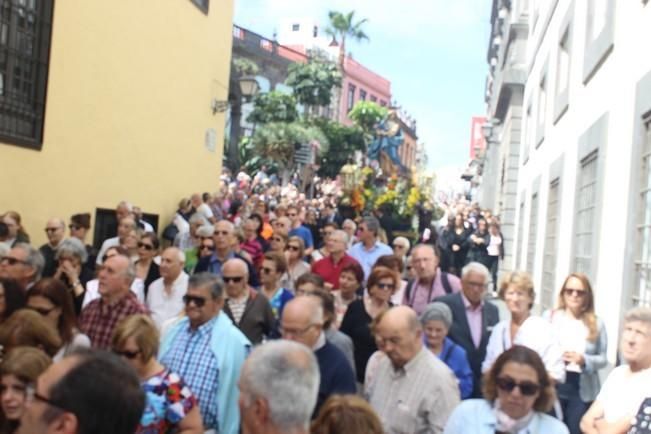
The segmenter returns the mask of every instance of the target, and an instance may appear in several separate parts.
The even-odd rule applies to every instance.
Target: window
[[[526,270],[533,275],[534,270],[534,266],[536,246],[537,225],[538,205],[538,193],[534,193],[531,198],[528,243],[526,265]]]
[[[526,110],[524,124],[522,145],[523,147],[522,154],[523,152],[523,166],[529,160],[530,147],[533,140],[534,126],[532,112],[532,105],[530,102]]]
[[[191,0],[197,7],[205,13],[207,14],[209,10],[209,0]]]
[[[646,117],[645,122],[645,139],[641,159],[641,168],[639,190],[639,204],[637,220],[637,240],[635,270],[636,274],[632,300],[633,305],[651,305],[651,115]]]
[[[380,105],[381,107],[385,107],[387,104],[387,102],[383,100],[380,100]]]
[[[608,0],[589,0],[590,15],[588,21],[588,35],[591,41],[596,40],[606,26],[608,6]]]
[[[546,115],[547,93],[547,77],[545,73],[542,77],[539,83],[538,94],[537,106],[536,139],[536,147],[540,146],[545,136],[545,123]]]
[[[377,97],[373,95],[370,96],[370,101],[373,102],[377,102]]]
[[[523,231],[524,225],[524,200],[520,204],[520,215],[518,218],[518,239],[516,240],[515,253],[514,257],[517,262],[514,264],[514,268],[519,268],[518,263],[522,264],[522,261],[520,257],[522,254],[522,247],[524,246],[522,238]]]
[[[605,62],[610,53],[613,51],[614,45],[615,0],[588,0],[585,45],[586,43],[583,67],[583,83],[587,84]]]
[[[359,94],[359,98],[360,100],[365,101],[367,98],[367,92],[365,90],[361,89],[360,88]]]
[[[313,28],[313,36],[315,39],[318,35],[318,26],[315,25]]]
[[[541,295],[540,302],[543,310],[552,308],[554,303],[553,298],[555,289],[557,246],[557,233],[559,214],[560,178],[556,178],[550,183],[547,201],[546,228],[543,256],[543,267]]]
[[[569,29],[568,27],[559,42],[557,64],[557,86],[556,93],[559,94],[567,91],[569,83],[570,69],[570,36]]]
[[[356,88],[353,84],[349,84],[348,93],[347,106],[349,111],[353,108],[355,100],[355,92]]]
[[[575,244],[575,253],[574,258],[573,271],[584,273],[593,278],[591,274],[593,253],[597,246],[595,246],[595,226],[597,198],[597,193],[598,151],[593,151],[580,162],[578,178],[578,187],[576,201],[576,209],[575,234],[574,238]]]
[[[42,143],[43,124],[52,20],[53,1],[19,0],[0,0],[0,141],[40,150]]]
[[[292,31],[295,32],[300,30],[300,24],[293,24],[292,27]]]

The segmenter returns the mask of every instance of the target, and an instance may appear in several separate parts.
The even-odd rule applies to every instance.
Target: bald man
[[[184,272],[185,256],[184,252],[176,247],[168,247],[161,255],[160,273],[161,277],[150,284],[149,288],[146,292],[146,304],[151,312],[152,318],[160,329],[166,321],[170,320],[177,317],[184,311],[185,305],[183,299],[187,291],[189,276]]]
[[[45,266],[42,273],[42,277],[52,277],[56,272],[57,266],[57,262],[55,258],[57,250],[65,236],[65,222],[59,218],[52,218],[48,220],[45,229],[46,235],[48,239],[48,242],[40,247],[39,249],[45,260]]]
[[[321,377],[317,402],[314,414],[318,414],[321,405],[333,394],[352,394],[356,393],[355,375],[350,364],[343,353],[331,343],[327,341],[323,330],[324,318],[323,308],[319,299],[309,296],[299,296],[288,302],[284,307],[281,320],[281,330],[282,338],[294,341],[303,344],[312,350],[317,359]]]
[[[252,289],[248,284],[248,269],[247,264],[244,260],[237,258],[226,260],[222,268],[222,273],[226,295],[226,299],[223,310],[240,330],[254,345],[262,342],[264,338],[277,337],[277,333],[273,336],[276,325],[276,321],[268,300],[265,295]]]
[[[375,335],[379,349],[387,355],[378,362],[373,381],[366,386],[368,400],[381,419],[386,433],[397,434],[421,432],[434,433],[442,433],[449,415],[460,401],[458,384],[453,372],[423,345],[422,328],[415,311],[406,306],[397,306],[386,311],[378,322]]]

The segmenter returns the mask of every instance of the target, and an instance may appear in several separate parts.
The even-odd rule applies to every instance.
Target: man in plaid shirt
[[[130,289],[132,282],[136,275],[134,266],[126,255],[116,255],[107,259],[104,263],[98,274],[100,298],[93,301],[86,306],[80,316],[80,328],[90,339],[93,348],[102,349],[110,349],[111,339],[115,327],[123,318],[140,313],[148,313],[146,308],[140,303]]]

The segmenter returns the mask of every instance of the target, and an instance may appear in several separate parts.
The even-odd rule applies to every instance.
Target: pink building
[[[348,113],[354,106],[357,101],[364,100],[375,102],[382,106],[389,106],[391,103],[391,85],[390,81],[369,69],[349,56],[345,56],[344,65],[344,76],[342,82],[342,97],[339,103],[339,117],[338,121],[350,126],[352,122],[348,117]]]
[[[482,128],[486,123],[486,118],[481,116],[472,117],[471,126],[470,154],[470,159],[481,158],[486,147],[486,140],[483,133]]]

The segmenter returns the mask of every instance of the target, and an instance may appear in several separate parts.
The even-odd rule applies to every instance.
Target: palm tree
[[[369,40],[368,35],[362,30],[362,26],[369,20],[363,19],[356,21],[354,19],[355,11],[351,11],[347,14],[335,11],[328,12],[329,20],[329,25],[325,31],[328,36],[332,37],[335,42],[339,45],[339,51],[338,66],[343,78],[344,74],[344,64],[346,49],[346,39],[349,38],[355,41]],[[342,90],[340,88],[338,98],[335,99],[337,103],[335,113],[336,117],[338,118],[341,101]]]

